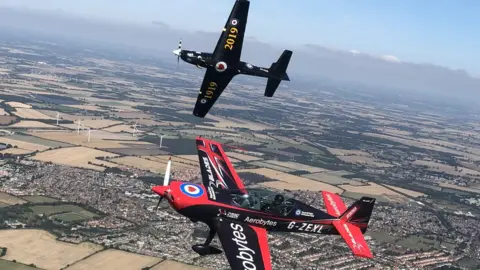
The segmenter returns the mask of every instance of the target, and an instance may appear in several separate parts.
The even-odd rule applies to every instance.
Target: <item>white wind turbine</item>
[[[83,125],[79,119],[77,119],[77,134],[81,133],[80,132],[80,126]]]
[[[160,139],[159,148],[162,148],[163,136],[165,135],[160,135]]]
[[[60,114],[61,113],[57,112],[56,117],[56,124],[58,127],[59,124],[59,120]]]
[[[91,136],[91,130],[92,129],[88,128],[88,140],[86,141],[90,142]]]
[[[138,120],[137,120],[134,125],[133,128],[132,136],[135,137],[136,133],[138,133],[137,125],[138,127],[139,125],[138,124]]]

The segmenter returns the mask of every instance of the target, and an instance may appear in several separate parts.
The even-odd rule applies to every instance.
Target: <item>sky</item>
[[[265,42],[294,45],[315,44],[342,50],[354,50],[375,55],[392,55],[403,61],[418,63],[432,63],[456,69],[464,69],[474,76],[480,77],[480,1],[474,0],[338,0],[251,0],[249,19],[246,34]],[[161,21],[175,28],[196,31],[221,31],[233,4],[234,0],[52,0],[0,0],[0,6],[18,6],[36,9],[58,9],[88,17],[149,24],[153,21]]]

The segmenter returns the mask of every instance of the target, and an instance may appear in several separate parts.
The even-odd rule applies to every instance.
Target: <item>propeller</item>
[[[170,181],[171,162],[171,156],[168,161],[167,166],[165,173],[163,184],[163,186],[168,186]],[[155,208],[155,210],[156,212],[163,198],[163,196],[160,196],[159,200]]]
[[[182,39],[180,39],[178,47],[179,48],[173,51],[173,52],[176,56],[177,54],[177,68],[179,63],[179,62],[182,49]]]

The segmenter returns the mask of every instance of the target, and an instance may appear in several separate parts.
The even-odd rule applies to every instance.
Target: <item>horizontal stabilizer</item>
[[[284,51],[277,61],[273,63],[269,69],[270,76],[268,78],[267,84],[264,95],[268,97],[272,97],[279,85],[282,80],[290,81],[289,77],[286,72],[288,66],[293,52],[288,50],[284,50]]]
[[[367,258],[374,258],[366,242],[360,229],[354,225],[350,224],[347,222],[340,220],[336,220],[332,222],[334,226],[339,233],[346,242],[349,247],[352,251],[355,256]]]

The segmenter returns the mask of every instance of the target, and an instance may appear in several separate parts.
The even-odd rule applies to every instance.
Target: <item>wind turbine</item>
[[[80,125],[82,125],[81,121],[78,119],[77,120],[77,134],[81,133],[80,132]]]
[[[132,136],[135,137],[135,136],[138,131],[137,127],[138,125],[137,126],[138,121],[139,120],[137,120],[134,125],[133,132],[132,131]]]
[[[163,136],[165,135],[160,135],[160,141],[159,148],[162,148]]]
[[[59,120],[60,114],[61,113],[57,112],[56,117],[56,124],[58,127],[59,124]]]
[[[91,130],[92,129],[88,128],[88,142],[90,142],[91,136]]]

